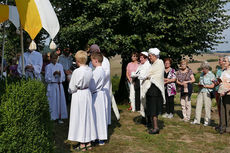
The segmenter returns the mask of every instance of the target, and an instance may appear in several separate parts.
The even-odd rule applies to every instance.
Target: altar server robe
[[[77,141],[82,143],[86,143],[96,139],[96,130],[94,118],[93,114],[95,113],[95,112],[92,101],[92,95],[90,90],[89,89],[89,85],[92,78],[92,69],[87,66],[80,66],[80,67],[74,70],[69,84],[69,92],[72,93],[71,107],[70,114],[70,120],[69,127],[68,140],[73,141]]]
[[[51,115],[51,119],[53,120],[60,119],[64,119],[68,118],[66,103],[66,101],[63,87],[62,82],[66,81],[65,80],[65,75],[63,70],[63,66],[61,64],[57,63],[55,65],[52,63],[51,63],[47,65],[45,69],[45,80],[47,83],[48,84],[47,89],[47,95],[49,102],[50,109]],[[55,76],[52,74],[56,71],[60,71],[61,73],[61,75],[57,75]]]
[[[32,65],[34,69],[33,71],[25,70],[25,74],[26,78],[29,78],[41,80],[41,78],[40,74],[42,69],[43,61],[42,56],[39,52],[35,51],[30,52],[32,53],[28,52],[24,53],[24,70],[26,66]],[[23,75],[22,72],[22,57],[20,57],[19,62],[17,69],[17,70],[21,77]]]
[[[90,85],[90,89],[92,93],[93,104],[95,109],[95,120],[97,135],[97,139],[102,140],[107,140],[107,119],[108,110],[106,106],[108,104],[107,100],[108,101],[106,93],[104,89],[103,90],[104,84],[105,73],[104,71],[102,67],[103,66],[97,66],[93,72],[93,78],[91,81]]]
[[[107,114],[108,120],[107,118],[109,126],[111,123],[111,99],[110,88],[111,84],[110,77],[110,63],[108,59],[104,56],[103,57],[102,67],[105,72],[104,90],[105,90],[107,96],[108,102],[106,106],[107,108],[105,109],[109,110],[107,112],[108,116]],[[92,69],[94,69],[94,66],[93,68],[91,61],[90,64],[89,64]]]

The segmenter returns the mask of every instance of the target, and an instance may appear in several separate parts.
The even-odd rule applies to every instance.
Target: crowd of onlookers
[[[160,61],[157,49],[152,51],[150,48],[149,52],[133,53],[131,57],[132,61],[128,64],[126,73],[130,94],[129,101],[130,99],[130,108],[127,110],[135,111],[139,111],[142,116],[142,122],[154,130],[149,130],[149,133],[154,134],[159,133],[159,129],[156,121],[159,114],[166,118],[174,118],[174,99],[177,91],[180,91],[180,99],[182,114],[182,121],[189,122],[192,124],[200,124],[203,105],[205,110],[204,122],[204,126],[208,126],[211,125],[211,121],[212,99],[215,98],[219,117],[219,126],[215,127],[219,133],[230,132],[230,64],[229,66],[230,56],[219,57],[219,65],[217,66],[217,70],[215,74],[211,71],[211,67],[207,61],[202,62],[200,66],[201,72],[198,83],[195,83],[195,77],[193,71],[189,67],[186,58],[180,61],[177,71],[170,66],[174,63],[171,58],[164,58],[164,69],[160,65],[155,69],[163,69],[165,75],[161,76],[164,81],[164,90],[161,89],[160,82],[155,79],[158,77],[150,74],[151,68],[157,60],[153,61],[151,57],[154,54]],[[193,92],[193,86],[195,85],[199,87],[199,91],[196,100],[195,118],[191,122],[191,96]],[[152,79],[151,83],[158,87],[156,88],[152,94],[148,96],[149,88],[147,93],[143,92],[146,88],[145,82]],[[160,99],[154,98],[149,102],[148,97],[157,97],[157,93]],[[155,111],[153,114],[149,113],[150,108]],[[164,96],[160,96],[160,91]],[[152,120],[152,116],[156,120]]]
[[[55,51],[43,55],[36,51],[30,47],[28,51],[24,53],[24,68],[22,62],[22,56],[12,59],[9,67],[4,59],[4,76],[22,77],[40,80],[47,84],[47,95],[50,107],[51,119],[56,121],[61,124],[68,116],[66,103],[71,103],[68,140],[81,142],[77,149],[81,152],[92,148],[91,141],[98,140],[98,145],[104,145],[105,141],[108,137],[108,125],[111,124],[111,101],[112,99],[110,79],[110,64],[108,59],[102,54],[98,45],[94,44],[85,51],[78,51],[73,57],[69,48],[63,49],[61,54],[60,47]],[[205,109],[204,126],[209,126],[211,123],[211,118],[212,98],[215,96],[219,113],[220,122],[216,130],[221,133],[230,132],[230,56],[222,57],[219,58],[219,67],[217,70],[216,75],[211,71],[209,63],[206,61],[202,63],[200,67],[202,71],[198,82],[199,90],[196,104],[195,119],[191,121],[191,96],[193,92],[193,85],[195,82],[194,74],[188,66],[188,61],[184,59],[180,61],[179,67],[177,71],[172,66],[173,62],[171,58],[160,59],[160,50],[156,48],[150,48],[147,52],[133,53],[131,59],[133,60],[127,66],[127,80],[130,92],[130,111],[139,111],[142,117],[142,121],[148,128],[149,134],[158,134],[160,131],[158,123],[158,116],[161,115],[166,118],[174,118],[174,99],[178,90],[180,93],[180,100],[183,118],[183,121],[193,124],[200,124],[202,108],[204,104]]]

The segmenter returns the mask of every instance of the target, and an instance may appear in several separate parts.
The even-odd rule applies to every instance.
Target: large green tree
[[[123,97],[122,94],[127,93],[124,88],[125,74],[125,67],[130,60],[130,56],[133,51],[146,51],[152,47],[157,47],[162,51],[161,56],[166,57],[172,57],[176,63],[181,59],[181,57],[186,55],[190,56],[201,53],[213,48],[216,43],[222,38],[221,34],[228,26],[229,17],[223,7],[229,0],[150,0],[90,0],[86,1],[80,0],[64,0],[66,1],[50,0],[56,7],[61,26],[61,30],[58,37],[58,40],[61,46],[65,47],[67,45],[71,46],[74,50],[83,49],[87,43],[92,44],[97,43],[105,54],[110,57],[116,54],[120,54],[122,58],[122,73],[119,91],[119,97]]]

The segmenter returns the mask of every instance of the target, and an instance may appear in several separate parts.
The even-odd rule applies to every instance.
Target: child
[[[51,58],[51,63],[46,66],[45,71],[45,80],[48,84],[47,89],[47,94],[49,102],[51,115],[51,119],[54,120],[58,119],[58,123],[62,123],[64,122],[60,119],[64,119],[68,118],[66,105],[66,101],[62,83],[65,79],[65,75],[63,70],[63,66],[61,64],[57,63],[57,59],[58,57],[54,52],[50,54]]]
[[[105,145],[104,140],[107,140],[107,111],[106,106],[108,102],[106,94],[103,88],[104,87],[105,77],[105,73],[102,67],[103,55],[99,52],[95,52],[91,54],[91,60],[92,64],[95,68],[95,70],[93,72],[93,78],[91,81],[90,85],[90,89],[92,93],[93,102],[95,110],[95,117],[96,125],[97,139],[99,139],[99,145]]]
[[[73,72],[69,85],[69,91],[72,95],[71,105],[70,116],[69,131],[68,136],[68,140],[80,142],[80,146],[76,149],[79,151],[84,151],[92,149],[91,145],[91,141],[95,140],[96,138],[96,132],[94,118],[93,113],[94,115],[94,109],[92,101],[92,97],[91,93],[89,89],[89,85],[92,78],[92,70],[86,65],[87,59],[87,53],[84,51],[78,51],[75,56],[76,62],[79,67],[79,68],[75,69]]]

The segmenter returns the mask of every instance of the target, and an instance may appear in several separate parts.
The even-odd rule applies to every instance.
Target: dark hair
[[[50,57],[51,59],[56,58],[58,58],[58,54],[57,56],[56,52],[52,52],[50,55]]]
[[[134,52],[130,55],[132,56],[135,55],[138,59],[139,57],[139,53],[135,52]]]
[[[172,64],[172,59],[170,58],[165,58],[164,61],[164,63],[167,61],[171,62],[169,63]]]
[[[149,57],[145,55],[141,53],[140,53],[139,57],[143,56],[145,60],[146,59]]]
[[[99,63],[102,63],[103,61],[103,56],[101,52],[92,52],[91,55],[92,60],[93,59],[97,59]]]

